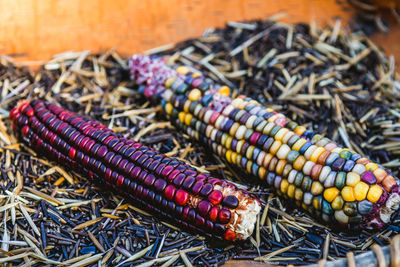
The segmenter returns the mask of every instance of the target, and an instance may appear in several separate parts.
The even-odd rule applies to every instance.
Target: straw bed
[[[266,205],[259,218],[254,235],[246,243],[234,245],[218,244],[188,233],[154,217],[121,197],[104,191],[94,186],[85,178],[37,155],[12,134],[8,113],[19,99],[37,96],[75,112],[95,118],[126,138],[131,138],[168,155],[193,164],[216,175],[237,181],[242,177],[189,138],[178,133],[162,115],[160,107],[152,107],[130,80],[127,61],[111,50],[97,56],[84,51],[57,55],[37,72],[18,67],[4,56],[0,61],[1,102],[0,106],[1,190],[1,261],[16,264],[28,264],[41,263],[57,265],[97,265],[97,262],[123,266],[138,265],[147,262],[171,265],[182,265],[190,261],[193,265],[221,265],[229,259],[257,260],[277,264],[299,264],[314,263],[322,259],[331,260],[343,257],[351,250],[356,255],[371,249],[372,244],[386,245],[399,230],[399,215],[395,214],[391,225],[378,232],[363,231],[355,233],[333,231],[279,198],[270,189],[257,186],[250,188]],[[277,24],[272,22],[251,22],[247,23],[231,23],[224,29],[207,32],[206,36],[179,44],[171,51],[158,51],[170,55],[171,62],[195,65],[217,82],[224,83],[278,111],[285,111],[285,115],[311,130],[319,132],[392,170],[394,175],[398,176],[399,126],[399,84],[392,59],[388,59],[361,34],[348,35],[340,32],[340,22],[331,29],[320,30],[314,26]]]

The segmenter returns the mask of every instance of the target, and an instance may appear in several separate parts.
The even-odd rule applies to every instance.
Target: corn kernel
[[[184,123],[186,114],[184,113],[186,112],[179,112],[178,117],[180,122],[183,123]]]
[[[201,96],[202,93],[201,92],[199,89],[195,88],[196,89],[191,90],[188,96],[189,100],[194,101],[198,101]]]
[[[383,192],[383,189],[378,185],[372,185],[369,190],[367,196],[367,198],[370,202],[374,203],[379,200]]]
[[[301,171],[302,171],[302,169],[306,161],[305,157],[301,155],[300,156],[299,155],[293,163],[293,166],[296,170]]]
[[[296,188],[295,193],[295,199],[299,201],[301,201],[303,197],[303,192],[300,188]]]
[[[382,182],[382,184],[386,191],[390,192],[393,186],[397,184],[397,183],[394,177],[392,176],[387,176]]]
[[[284,194],[286,194],[288,189],[289,184],[287,180],[288,179],[284,179],[281,181],[280,188],[281,192]]]
[[[322,184],[318,181],[314,181],[312,184],[311,189],[311,193],[316,196],[317,195],[319,195],[323,192],[324,188]]]
[[[286,133],[287,134],[289,131],[290,130],[286,128],[282,128],[275,134],[274,138],[275,140],[282,141],[282,140]]]
[[[348,174],[347,172],[346,181],[346,185],[350,186],[354,186],[358,183],[359,183],[361,178],[359,177],[361,176],[354,172],[349,172]]]
[[[168,102],[168,104],[167,102],[164,108],[166,113],[166,114],[170,115],[172,113],[173,109],[173,108],[172,104]]]
[[[190,71],[189,68],[188,68],[184,66],[179,66],[176,70],[178,74],[184,75],[186,74]]]
[[[355,193],[355,197],[357,201],[361,201],[365,199],[367,195],[369,189],[369,185],[363,182],[359,182],[354,188]]]
[[[294,130],[295,133],[301,136],[306,130],[307,129],[303,126],[297,126]]]
[[[316,163],[321,154],[326,150],[322,147],[318,147],[312,154],[310,158],[310,160]]]
[[[172,84],[174,83],[176,79],[173,77],[168,78],[165,82],[166,89],[167,88],[171,88]]]
[[[337,188],[333,187],[325,189],[324,194],[323,194],[326,201],[331,202],[338,196],[340,192]]]
[[[289,198],[293,198],[295,194],[295,189],[296,189],[295,185],[291,184],[288,186],[287,194]]]
[[[292,150],[294,150],[299,151],[300,149],[307,141],[306,139],[301,138],[292,146]]]
[[[343,207],[344,203],[343,199],[339,194],[332,202],[331,204],[332,208],[332,209],[337,210],[341,210]]]
[[[225,156],[228,162],[231,163],[232,150],[231,152],[231,150],[227,150],[226,153],[226,155]]]
[[[377,164],[375,163],[367,163],[365,166],[367,171],[372,171],[372,172],[379,168]]]
[[[349,186],[345,186],[342,190],[341,192],[342,198],[343,196],[344,201],[355,201],[355,196],[354,192],[353,187]]]
[[[230,94],[230,89],[229,87],[224,85],[225,86],[221,86],[221,87],[218,91],[218,93],[222,95],[229,96]]]
[[[384,169],[378,168],[374,171],[373,172],[376,178],[378,183],[380,183],[385,179],[388,174]]]
[[[191,115],[193,114],[187,113],[185,117],[185,124],[188,126],[190,126],[190,124],[192,120],[193,116]]]

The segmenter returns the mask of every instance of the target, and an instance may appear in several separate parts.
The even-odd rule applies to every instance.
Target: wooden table
[[[334,23],[334,17],[341,17],[344,25],[351,20],[354,10],[346,4],[346,0],[287,0],[283,1],[267,0],[124,0],[102,1],[70,0],[66,1],[44,0],[16,0],[12,1],[0,0],[0,53],[14,56],[18,61],[22,61],[31,65],[39,65],[41,61],[49,59],[53,54],[69,50],[84,50],[89,49],[94,52],[111,48],[115,48],[124,55],[129,55],[162,45],[180,41],[187,38],[199,36],[209,27],[221,27],[228,21],[249,20],[259,18],[266,18],[279,12],[285,11],[287,15],[283,20],[287,22],[309,22],[314,19],[321,26]],[[392,32],[388,35],[379,34],[372,38],[389,54],[394,54],[397,60],[400,61],[400,27],[392,27]]]

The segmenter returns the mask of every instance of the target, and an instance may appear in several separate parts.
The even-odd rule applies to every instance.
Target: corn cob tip
[[[292,121],[284,115],[262,105],[257,101],[243,95],[234,98],[228,87],[215,83],[210,79],[202,75],[200,71],[188,66],[167,66],[163,59],[137,55],[130,60],[132,76],[143,93],[150,92],[152,96],[160,100],[165,114],[176,126],[193,138],[206,145],[229,164],[233,165],[258,178],[263,183],[275,189],[277,193],[325,222],[353,230],[361,229],[381,228],[390,223],[392,215],[400,206],[399,180],[381,165],[377,164],[348,148],[344,148],[325,137],[315,133]],[[160,69],[162,74],[157,73]]]
[[[171,158],[157,152],[153,149],[137,142],[123,138],[98,122],[64,109],[54,104],[35,99],[31,101],[20,101],[10,113],[10,117],[13,123],[13,128],[33,150],[61,164],[84,174],[91,180],[107,188],[111,188],[125,196],[138,202],[148,210],[167,218],[190,230],[195,230],[211,237],[219,237],[228,241],[236,241],[243,240],[249,237],[253,231],[257,216],[261,209],[260,201],[250,196],[248,192],[239,189],[232,183],[198,172],[194,168],[180,160]]]

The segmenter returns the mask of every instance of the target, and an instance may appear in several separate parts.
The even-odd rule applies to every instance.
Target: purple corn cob
[[[328,223],[342,226],[349,229],[372,228],[381,228],[390,223],[392,214],[398,209],[400,202],[399,180],[382,166],[347,148],[343,148],[327,138],[308,130],[287,118],[282,114],[264,106],[252,99],[242,95],[233,98],[229,88],[214,83],[194,68],[183,66],[168,67],[162,58],[152,58],[136,54],[130,59],[131,76],[139,86],[139,91],[149,98],[161,103],[167,118],[190,136],[206,145],[230,164],[260,179],[259,181],[275,189],[277,194],[287,199]]]
[[[14,131],[18,132],[26,143],[37,152],[66,166],[85,174],[91,180],[116,191],[138,202],[149,210],[173,221],[178,223],[185,228],[198,231],[207,236],[217,236],[229,241],[244,240],[252,233],[257,215],[261,208],[259,200],[251,197],[246,191],[237,189],[232,183],[198,172],[192,167],[179,160],[168,157],[140,143],[122,138],[100,123],[62,108],[56,105],[39,100],[23,100],[10,112]]]

